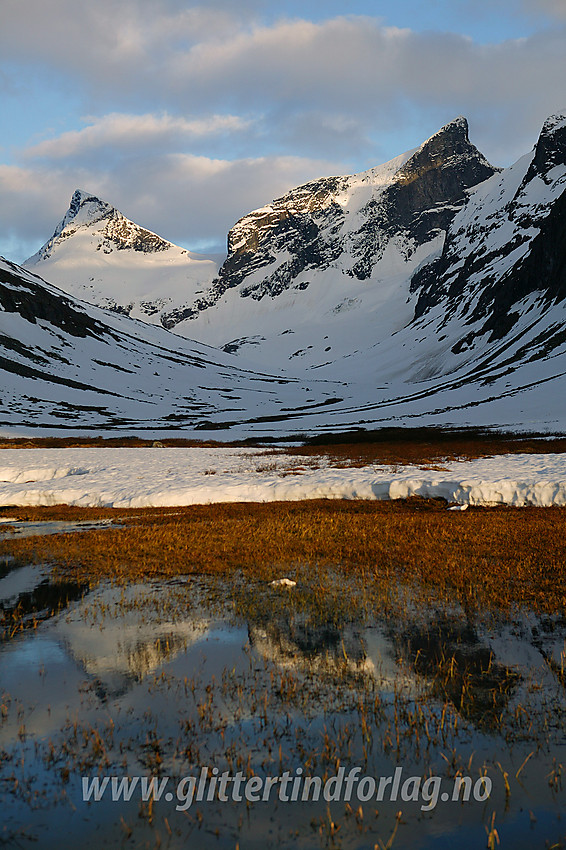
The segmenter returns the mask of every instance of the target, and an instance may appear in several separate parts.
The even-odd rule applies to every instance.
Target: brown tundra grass
[[[296,444],[284,449],[288,454],[308,457],[325,456],[332,463],[343,466],[362,466],[369,463],[430,465],[458,459],[462,460],[511,453],[566,453],[566,437],[557,436],[541,438],[536,435],[520,435],[511,433],[489,432],[471,428],[455,430],[430,427],[402,428],[395,427],[368,431],[358,431],[307,438],[300,435],[289,440]],[[157,440],[135,436],[101,437],[70,436],[66,437],[28,437],[0,438],[0,449],[23,448],[35,448],[104,447],[109,448],[128,447],[151,448],[156,443],[168,447],[199,447],[203,448],[272,447],[274,451],[281,452],[281,446],[271,439],[261,437],[230,441],[189,439],[164,435]]]
[[[566,453],[566,438],[560,437],[545,439],[518,436],[511,434],[489,434],[470,431],[454,432],[431,428],[401,429],[397,428],[359,434],[355,440],[352,434],[343,442],[335,438],[325,443],[322,437],[310,439],[304,446],[286,449],[288,453],[308,457],[325,456],[333,466],[360,467],[372,463],[398,466],[409,464],[427,467],[441,465],[446,462],[507,454],[530,453]]]
[[[542,611],[566,612],[566,511],[562,508],[472,508],[464,512],[448,512],[444,501],[415,498],[403,502],[319,501],[202,505],[179,508],[124,510],[57,507],[4,509],[3,514],[22,520],[113,518],[122,524],[83,532],[0,541],[0,556],[14,556],[19,563],[52,562],[61,576],[94,583],[105,578],[123,582],[190,574],[231,574],[241,569],[250,579],[271,580],[308,566],[337,568],[347,574],[376,579],[391,592],[408,585],[425,599],[458,599],[467,609],[506,608],[514,604],[528,605]]]

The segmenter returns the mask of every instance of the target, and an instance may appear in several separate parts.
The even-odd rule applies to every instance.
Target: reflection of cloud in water
[[[21,567],[16,567],[9,570],[0,578],[0,605],[4,608],[10,605],[17,603],[19,596],[24,593],[29,593],[35,589],[41,581],[47,577],[47,568],[41,565],[29,565]]]
[[[90,520],[73,522],[49,520],[41,522],[27,521],[20,521],[7,518],[5,519],[0,518],[0,539],[11,538],[25,538],[35,536],[42,536],[61,533],[79,532],[106,526],[111,525],[111,520],[106,519],[102,520]]]

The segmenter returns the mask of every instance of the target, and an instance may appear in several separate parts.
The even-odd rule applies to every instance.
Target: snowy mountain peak
[[[112,206],[96,196],[77,188],[73,194],[67,212],[56,228],[52,236],[38,252],[26,261],[25,266],[31,266],[43,260],[49,259],[58,246],[82,229],[87,229],[98,238],[96,249],[108,254],[113,250],[131,249],[148,253],[167,250],[173,245],[152,232],[133,223]]]
[[[461,115],[453,119],[445,125],[443,126],[424,142],[422,146],[425,146],[438,137],[451,136],[454,138],[459,137],[468,142],[469,125],[465,116]]]
[[[541,136],[545,136],[552,135],[556,132],[566,127],[566,110],[562,110],[559,112],[555,113],[547,118],[543,125],[541,132]]]
[[[80,189],[76,189],[72,196],[68,210],[63,220],[67,224],[73,221],[78,225],[89,225],[105,217],[109,217],[115,210],[110,204],[91,194]]]
[[[535,147],[535,153],[528,176],[530,178],[537,172],[548,184],[548,179],[544,176],[557,165],[563,165],[566,161],[566,112],[551,115],[544,123],[539,138]]]
[[[440,316],[440,329],[450,324],[459,329],[460,339],[454,342],[452,353],[460,354],[470,351],[482,337],[492,343],[518,331],[525,319],[525,303],[532,309],[531,326],[535,326],[535,304],[544,318],[551,303],[566,303],[566,117],[560,113],[546,120],[532,154],[522,157],[517,163],[483,183],[470,193],[468,202],[454,219],[445,239],[442,255],[434,262],[419,270],[412,279],[411,289],[419,295],[415,311],[417,320],[427,314]],[[559,322],[553,327],[545,329],[530,350],[526,345],[521,354],[539,358],[541,350],[547,354],[562,343],[563,329]]]
[[[304,291],[330,269],[336,269],[351,299],[353,287],[348,278],[363,282],[383,275],[377,268],[386,255],[399,269],[408,270],[424,260],[428,253],[438,251],[438,244],[457,211],[465,201],[468,190],[498,172],[469,141],[467,119],[458,117],[417,148],[369,171],[347,177],[322,178],[303,185],[240,219],[228,233],[228,256],[210,290],[187,309],[173,313],[167,319],[169,328],[187,319],[195,320],[206,310],[224,301],[231,316],[238,298],[246,298],[248,302],[279,298],[278,306],[287,301],[292,306],[295,291]]]
[[[214,258],[194,254],[162,238],[153,232],[134,223],[109,203],[86,191],[77,189],[73,194],[67,211],[50,238],[24,265],[61,287],[74,296],[107,309],[157,324],[162,322],[163,314],[193,301],[198,292],[209,285],[219,266]]]

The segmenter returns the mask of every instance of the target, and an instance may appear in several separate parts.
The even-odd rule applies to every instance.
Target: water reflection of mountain
[[[94,684],[95,693],[102,699],[121,695],[202,637],[208,630],[210,620],[193,614],[189,619],[165,618],[152,612],[151,606],[136,603],[148,588],[131,586],[128,593],[130,605],[121,610],[122,599],[119,590],[112,588],[91,594],[87,584],[70,581],[54,581],[45,567],[31,566],[6,569],[0,581],[0,639],[6,639],[39,622],[51,621],[52,636]],[[72,603],[77,603],[68,616],[53,619],[70,607]],[[94,619],[90,610],[94,606]]]
[[[126,693],[135,683],[140,682],[202,638],[209,629],[209,620],[193,618],[187,621],[159,620],[153,622],[148,618],[144,618],[138,615],[115,618],[111,616],[105,618],[100,628],[76,618],[71,621],[59,623],[57,630],[59,638],[63,643],[67,652],[93,682],[96,694],[101,700],[118,697]]]
[[[355,664],[365,660],[365,654],[359,629],[349,628],[339,629],[332,623],[312,624],[304,616],[297,616],[287,621],[280,619],[262,625],[249,625],[249,643],[257,648],[266,649],[270,647],[269,654],[275,659],[283,661],[298,658],[329,661],[344,660],[346,655]]]
[[[298,611],[284,611],[263,604],[261,595],[246,611],[249,644],[258,655],[281,668],[324,681],[326,687],[360,685],[364,681],[382,693],[426,691],[442,704],[448,700],[463,717],[486,731],[496,728],[502,712],[514,701],[524,697],[533,669],[542,684],[566,692],[566,622],[556,617],[543,617],[525,613],[487,625],[473,614],[457,609],[442,613],[432,608],[412,611],[408,607],[402,616],[375,614],[373,618],[327,619],[319,603],[312,609],[309,602]],[[94,694],[101,700],[119,697],[210,635],[212,624],[231,621],[233,608],[228,605],[221,615],[210,610],[214,601],[230,599],[230,589],[221,583],[180,580],[176,583],[133,585],[126,589],[107,587],[88,593],[86,588],[73,582],[51,582],[44,567],[26,567],[6,572],[0,580],[0,628],[7,638],[16,623],[31,624],[43,619],[43,629],[87,679]],[[224,635],[213,652],[219,665],[224,664]],[[203,648],[203,656],[209,656],[213,647]]]
[[[502,713],[516,695],[528,671],[539,667],[542,682],[557,673],[557,664],[548,662],[547,653],[540,645],[540,627],[527,625],[488,630],[469,617],[424,612],[410,620],[386,618],[367,625],[323,623],[312,621],[303,613],[288,617],[277,617],[267,623],[262,617],[259,624],[251,623],[248,627],[250,645],[265,658],[281,667],[304,674],[332,678],[337,685],[356,675],[369,679],[385,693],[402,687],[412,690],[426,688],[427,692],[442,703],[450,702],[460,715],[485,731],[496,729]],[[548,652],[556,654],[559,643],[553,634],[554,645]]]
[[[496,728],[500,721],[501,713],[508,704],[521,677],[516,668],[502,663],[496,656],[489,640],[481,635],[469,617],[437,616],[429,622],[425,616],[398,630],[391,629],[390,636],[400,661],[407,666],[420,678],[426,679],[433,695],[444,701],[450,701],[462,716],[484,729]]]
[[[302,613],[287,619],[279,618],[259,624],[248,624],[249,644],[266,659],[285,668],[331,677],[338,682],[354,675],[377,678],[383,683],[400,676],[388,644],[383,642],[381,631],[350,623],[340,627],[332,623],[315,623]]]

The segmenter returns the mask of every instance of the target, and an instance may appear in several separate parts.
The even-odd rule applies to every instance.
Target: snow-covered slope
[[[362,321],[350,357],[338,357],[315,371],[317,375],[345,381],[355,376],[358,400],[372,399],[361,406],[373,419],[379,409],[386,419],[392,413],[391,398],[406,416],[410,408],[421,410],[425,398],[436,401],[438,414],[446,416],[452,407],[452,421],[511,423],[519,418],[536,429],[538,421],[561,423],[566,417],[566,395],[562,392],[566,363],[566,117],[559,115],[546,121],[534,151],[518,161],[514,166],[489,178],[468,193],[468,199],[449,226],[440,255],[421,266],[410,281],[412,317],[404,326],[387,334],[378,333],[372,344],[364,334]]]
[[[293,368],[317,365],[353,350],[352,340],[365,339],[368,345],[404,326],[413,316],[413,306],[408,302],[410,278],[414,271],[441,253],[446,229],[466,199],[466,190],[497,172],[468,140],[468,127],[465,118],[457,118],[420,146],[379,167],[351,177],[324,178],[305,185],[240,219],[228,234],[228,256],[210,290],[187,309],[171,312],[165,320],[168,327],[235,352],[245,347],[246,355],[274,365],[290,361]]]
[[[546,121],[534,151],[503,171],[492,167],[468,140],[466,120],[456,119],[416,150],[358,176],[317,180],[246,216],[230,230],[228,258],[204,294],[185,309],[161,312],[161,322],[184,334],[224,347],[221,352],[118,315],[82,306],[14,266],[2,266],[2,306],[0,321],[8,392],[3,394],[4,422],[121,427],[202,427],[204,421],[237,437],[254,431],[272,435],[396,424],[486,425],[531,430],[566,430],[566,118],[562,113]],[[138,257],[142,265],[169,251],[155,235],[139,236],[134,224],[119,237],[130,247],[118,249],[111,223],[121,221],[81,194],[71,214],[33,268],[59,269],[56,255],[79,244],[104,230],[113,254]],[[39,370],[44,394],[30,392]],[[128,280],[135,287],[136,273],[131,265]],[[67,388],[59,399],[53,385]],[[207,366],[206,381],[196,370]],[[87,264],[88,251],[76,255]],[[147,253],[138,246],[154,245]]]
[[[454,372],[411,381],[400,366],[404,348],[384,344],[305,375],[271,374],[225,352],[177,336],[165,330],[76,301],[20,267],[0,259],[0,428],[30,433],[39,428],[52,432],[138,433],[161,434],[165,432],[233,439],[256,434],[276,436],[388,425],[484,425],[516,429],[566,431],[566,336],[549,357],[512,360],[524,340],[495,348],[491,357],[467,358]],[[565,302],[555,306],[555,322],[566,325]],[[398,376],[383,380],[381,366],[397,370]],[[423,347],[430,355],[433,344],[423,336]]]
[[[253,369],[222,351],[175,336],[167,331],[81,303],[18,266],[0,258],[0,426],[81,430],[155,431],[228,427],[240,422],[261,423],[265,417],[288,419],[290,409],[298,404],[332,404],[333,389],[328,383],[277,377]]]
[[[108,203],[82,190],[75,190],[67,212],[46,244],[24,263],[25,267],[47,279],[70,294],[94,304],[159,325],[163,315],[192,302],[212,281],[218,270],[217,259],[196,254],[183,249],[130,221]]]

